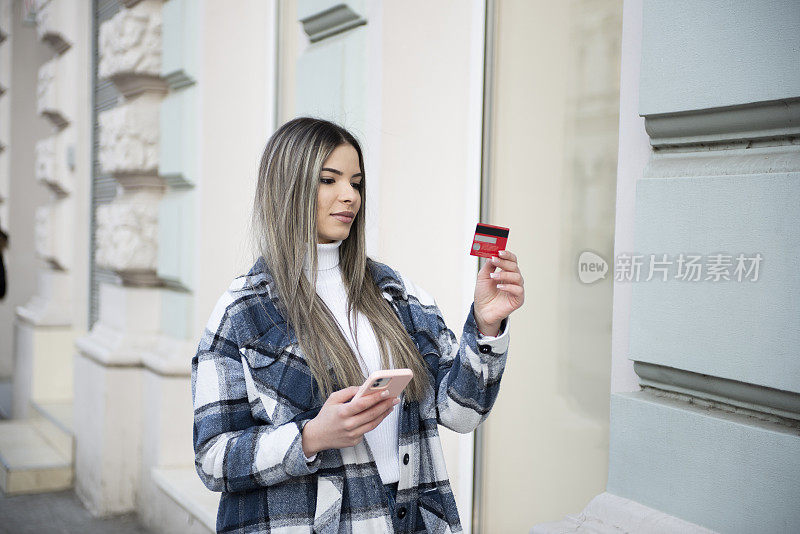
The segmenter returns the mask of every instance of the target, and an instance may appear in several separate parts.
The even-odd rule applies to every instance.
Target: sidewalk
[[[139,525],[134,514],[130,514],[103,519],[93,518],[81,504],[74,492],[68,491],[7,497],[0,492],[0,534],[150,534],[148,530]]]

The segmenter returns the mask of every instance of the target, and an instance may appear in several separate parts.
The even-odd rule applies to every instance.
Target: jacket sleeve
[[[316,472],[321,462],[319,454],[312,462],[307,462],[302,450],[301,431],[306,421],[285,423],[277,426],[257,421],[252,417],[245,379],[243,363],[229,310],[233,300],[231,293],[227,292],[218,301],[206,327],[193,360],[191,378],[194,413],[193,437],[196,469],[203,483],[212,491],[232,492],[250,490],[283,482],[294,476],[301,476]]]
[[[428,316],[425,322],[430,329],[438,333],[438,364],[435,370],[435,402],[438,423],[459,433],[468,433],[477,428],[487,417],[499,392],[500,380],[505,367],[509,342],[509,318],[503,319],[498,335],[493,337],[483,336],[478,332],[474,314],[474,304],[470,306],[460,339],[446,326],[440,310],[431,296],[412,284],[411,289]]]

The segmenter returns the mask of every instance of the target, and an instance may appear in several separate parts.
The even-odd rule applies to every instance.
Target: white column
[[[161,77],[162,38],[162,0],[146,0],[141,2],[125,1],[126,6],[99,28],[98,76],[112,81],[121,94],[118,106],[99,114],[99,161],[102,171],[112,175],[119,184],[117,198],[97,210],[96,251],[95,260],[99,266],[115,271],[122,284],[104,284],[100,290],[100,316],[87,336],[77,340],[78,354],[75,368],[76,458],[76,492],[94,515],[103,515],[133,510],[136,502],[141,468],[143,425],[143,356],[157,346],[162,317],[161,281],[157,274],[159,204],[164,192],[164,183],[158,175],[159,153],[159,109],[168,86]]]
[[[77,23],[90,14],[65,0],[38,0],[35,10],[38,37],[52,48],[54,56],[39,68],[37,90],[37,113],[52,125],[51,135],[36,143],[36,179],[50,191],[50,202],[37,208],[35,215],[36,252],[46,265],[38,272],[38,292],[25,304],[17,308],[15,334],[17,340],[15,373],[14,416],[21,417],[28,413],[29,403],[68,402],[72,396],[72,362],[73,340],[85,330],[85,306],[79,292],[85,287],[87,263],[85,256],[88,245],[86,207],[89,195],[89,172],[88,157],[79,149],[89,146],[88,103],[80,96],[88,92],[88,40]]]

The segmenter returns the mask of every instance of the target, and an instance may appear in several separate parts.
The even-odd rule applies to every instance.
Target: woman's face
[[[334,241],[347,239],[354,219],[360,208],[361,202],[361,184],[363,177],[359,163],[358,153],[351,144],[342,144],[337,147],[326,160],[321,171],[317,200],[317,231],[319,243],[330,243]]]

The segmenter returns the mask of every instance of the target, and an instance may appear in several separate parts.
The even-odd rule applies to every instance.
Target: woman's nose
[[[356,199],[357,193],[353,186],[348,183],[346,186],[342,187],[340,191],[339,198],[344,202],[352,202]]]

